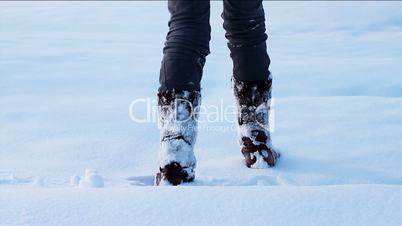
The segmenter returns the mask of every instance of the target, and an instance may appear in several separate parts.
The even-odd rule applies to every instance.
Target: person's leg
[[[224,27],[226,31],[226,37],[229,41],[228,44],[233,62],[233,77],[242,81],[260,81],[267,80],[269,75],[268,71],[270,63],[270,59],[266,50],[266,44],[267,36],[265,26],[265,15],[262,3],[262,0],[224,0],[224,10],[222,16],[224,20]]]
[[[195,176],[196,159],[193,152],[197,134],[197,122],[198,112],[197,112],[201,97],[200,92],[200,83],[202,76],[202,71],[206,57],[209,53],[210,27],[209,23],[210,9],[210,5],[209,0],[168,0],[168,7],[171,14],[171,18],[169,22],[169,30],[164,49],[164,55],[160,75],[160,84],[158,96],[158,105],[160,121],[161,143],[159,158],[159,171],[156,176],[155,181],[156,185],[168,184],[177,185],[183,182],[189,182],[193,180]]]
[[[163,50],[164,55],[160,73],[160,86],[159,91],[175,89],[186,90],[191,91],[196,90],[200,91],[200,84],[202,76],[202,71],[206,60],[206,56],[210,53],[209,48],[210,34],[211,30],[209,21],[210,15],[210,4],[209,0],[168,0],[168,7],[171,17],[169,23],[169,31],[166,38],[165,46]]]
[[[244,156],[247,167],[258,168],[264,168],[270,166],[274,166],[280,155],[273,149],[269,129],[269,116],[272,82],[272,78],[269,70],[270,60],[266,50],[265,15],[262,4],[262,0],[224,0],[224,11],[222,15],[226,32],[226,37],[229,41],[228,46],[230,50],[233,63],[233,88],[238,110],[239,138],[239,142],[241,145],[241,151]]]

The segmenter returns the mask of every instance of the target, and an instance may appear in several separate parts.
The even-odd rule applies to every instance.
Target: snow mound
[[[78,175],[74,175],[70,177],[70,185],[74,187],[78,186],[79,185],[80,177]]]
[[[44,187],[45,183],[45,182],[44,178],[38,177],[34,179],[33,184],[35,186],[40,187]]]
[[[83,179],[81,181],[80,177],[76,176],[72,176],[70,179],[70,184],[74,186],[78,186],[77,185],[81,188],[89,188],[87,187],[94,188],[99,188],[104,187],[104,181],[103,177],[98,174],[97,171],[89,169],[88,168],[85,172],[85,175]]]

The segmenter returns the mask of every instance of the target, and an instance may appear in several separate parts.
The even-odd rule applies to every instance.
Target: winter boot
[[[193,91],[169,90],[158,93],[158,106],[160,121],[161,143],[161,147],[159,155],[159,171],[156,176],[155,181],[155,185],[178,185],[184,182],[190,182],[194,180],[195,174],[196,161],[193,150],[196,141],[197,131],[197,126],[198,114],[201,96],[199,91]]]
[[[272,78],[270,75],[267,81],[252,82],[240,81],[234,78],[233,79],[233,85],[234,93],[238,110],[238,120],[239,128],[238,132],[239,138],[239,142],[241,146],[241,151],[245,159],[246,166],[250,168],[262,168],[273,167],[281,155],[273,149],[270,137],[269,124],[269,116],[271,93]]]

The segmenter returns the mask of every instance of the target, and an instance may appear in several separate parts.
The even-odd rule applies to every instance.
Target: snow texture
[[[402,226],[402,44],[402,2],[264,2],[269,37],[268,48],[272,61],[270,69],[273,73],[273,96],[271,112],[271,133],[273,144],[283,153],[277,167],[270,169],[249,169],[244,167],[236,136],[236,116],[223,120],[218,113],[214,122],[205,122],[207,117],[201,113],[195,155],[197,159],[196,180],[191,184],[175,187],[154,187],[153,180],[158,167],[159,135],[156,115],[150,115],[152,123],[133,123],[127,110],[133,100],[156,96],[161,53],[167,29],[168,14],[165,1],[97,2],[14,2],[0,2],[0,226],[86,225],[271,225]],[[230,86],[231,64],[220,17],[222,2],[211,1],[211,23],[212,27],[211,54],[207,59],[202,86],[203,106],[233,107],[234,101]],[[79,187],[80,181],[99,185],[103,180],[103,188]],[[146,116],[147,103],[136,110],[137,116]],[[86,176],[85,169],[98,169],[98,177]]]

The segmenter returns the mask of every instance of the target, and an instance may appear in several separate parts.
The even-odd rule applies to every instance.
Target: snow
[[[70,177],[70,185],[74,187],[79,185],[80,181],[81,178],[77,175],[74,175]]]
[[[79,178],[78,182],[78,186],[81,188],[99,188],[104,187],[104,180],[102,176],[100,176],[96,170],[86,169],[84,178],[81,181]],[[72,184],[75,184],[78,178],[73,176],[70,180],[71,185]]]
[[[192,184],[176,187],[151,187],[158,168],[159,133],[155,115],[150,116],[152,123],[133,123],[128,108],[134,99],[151,98],[136,110],[137,116],[146,116],[145,107],[155,107],[161,51],[167,28],[166,1],[133,2],[0,2],[0,226],[23,225],[245,225],[313,225],[393,226],[402,225],[402,63],[402,19],[400,2],[265,2],[269,34],[268,48],[272,61],[271,68],[274,81],[271,124],[273,144],[283,155],[274,169],[248,169],[243,165],[236,134],[235,115],[230,113],[235,109],[230,82],[231,65],[219,15],[222,9],[221,2],[212,1],[212,54],[208,56],[203,79],[202,102],[208,111],[219,110],[214,122],[201,122],[195,152],[197,159],[196,180]],[[200,114],[200,121],[212,118]],[[229,117],[221,115],[222,110],[227,110]]]
[[[360,225],[391,225],[396,226],[401,224],[400,211],[402,207],[396,194],[400,193],[400,186],[380,185],[338,185],[330,186],[295,187],[291,186],[256,187],[159,187],[153,190],[146,187],[134,187],[99,189],[59,189],[55,188],[39,189],[16,188],[12,190],[1,188],[0,203],[10,203],[9,208],[0,208],[0,214],[2,218],[2,225],[84,225],[88,226],[97,225],[265,225]]]

